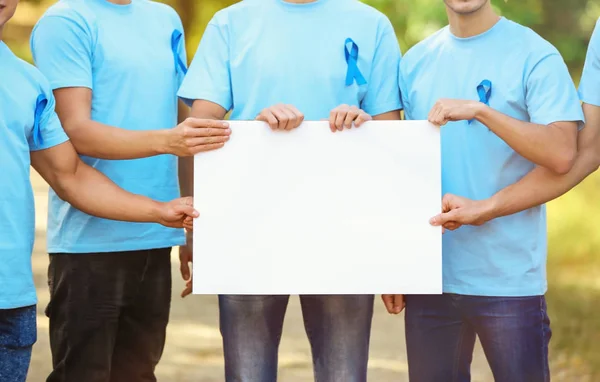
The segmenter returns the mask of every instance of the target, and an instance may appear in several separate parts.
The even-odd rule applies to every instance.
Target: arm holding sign
[[[563,121],[550,123],[546,125],[521,121],[501,113],[480,102],[462,100],[442,99],[435,104],[429,115],[428,120],[435,125],[442,126],[451,121],[476,120],[480,122],[501,138],[518,153],[525,158],[558,174],[566,174],[571,168],[577,152],[576,142],[577,138],[577,122],[571,122]]]
[[[186,221],[186,217],[197,217],[198,213],[193,208],[192,198],[182,198],[169,202],[158,202],[143,196],[129,193],[120,188],[100,172],[85,164],[80,160],[70,141],[50,148],[31,152],[31,164],[56,192],[58,196],[80,210],[91,215],[107,219],[135,222],[159,223],[167,227],[180,228],[184,227],[191,228]]]
[[[80,154],[102,159],[130,159],[143,158],[163,154],[171,154],[179,156],[190,156],[196,153],[221,147],[228,139],[229,132],[226,123],[199,119],[187,119],[175,127],[167,126],[158,130],[131,130],[107,125],[93,120],[91,116],[93,91],[93,39],[92,32],[78,24],[77,18],[65,17],[43,17],[32,31],[31,45],[35,64],[50,81],[56,97],[56,110],[67,133]]]
[[[576,91],[566,66],[559,53],[553,50],[548,53],[544,50],[541,54],[533,53],[528,60],[529,64],[523,83],[525,108],[529,117],[527,121],[518,120],[495,110],[487,105],[494,97],[491,81],[484,81],[476,88],[481,101],[441,99],[435,104],[428,117],[429,121],[441,127],[449,121],[476,120],[486,126],[519,154],[535,164],[546,168],[558,174],[566,174],[572,168],[577,152],[577,128],[582,119],[581,110]],[[488,84],[487,92],[481,87]]]
[[[430,222],[436,226],[442,226],[453,231],[463,225],[481,225],[492,219],[513,214],[548,202],[564,194],[574,187],[589,175],[598,169],[600,162],[600,107],[584,103],[584,109],[586,120],[586,127],[579,132],[578,143],[579,150],[573,167],[566,175],[559,175],[543,167],[537,167],[516,183],[507,187],[488,199],[476,201],[453,195],[445,195],[443,199],[443,213],[433,218]]]

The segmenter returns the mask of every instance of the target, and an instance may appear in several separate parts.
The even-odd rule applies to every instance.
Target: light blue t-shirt
[[[163,4],[145,0],[134,0],[128,5],[117,5],[104,0],[61,0],[47,11],[34,28],[31,40],[32,51],[36,65],[49,80],[52,88],[83,87],[92,89],[92,119],[110,126],[133,130],[153,130],[169,128],[177,125],[177,89],[182,79],[186,60],[180,19],[173,9]],[[48,228],[48,252],[53,253],[85,253],[141,250],[184,244],[184,231],[153,224],[120,222],[93,217],[76,209],[50,192]],[[123,189],[161,201],[171,200],[179,196],[177,158],[171,154],[132,160],[105,160],[82,156],[83,161],[106,175]]]
[[[420,43],[407,52],[400,66],[400,87],[407,120],[426,120],[430,110],[439,98],[480,100],[477,87],[486,80],[491,82],[491,95],[488,103],[493,109],[519,120],[545,125],[561,121],[583,121],[583,115],[576,90],[563,59],[555,48],[530,29],[503,18],[494,27],[482,34],[469,38],[458,38],[446,27]],[[453,232],[446,232],[443,237],[443,292],[469,295],[498,296],[527,296],[544,294],[547,288],[546,273],[547,239],[545,206],[540,206],[513,215],[493,220],[480,227],[465,226]],[[441,128],[442,152],[442,191],[477,200],[485,199],[519,180],[536,166],[518,154],[485,126],[478,122],[452,122]]]
[[[30,181],[30,151],[43,150],[68,141],[54,110],[54,99],[48,82],[37,69],[16,57],[2,41],[0,41],[0,309],[10,309],[28,306],[36,303],[36,291],[33,281],[31,258],[34,240],[35,224],[34,197]]]
[[[358,106],[373,116],[402,108],[397,90],[397,69],[401,56],[395,32],[387,17],[373,8],[355,0],[319,0],[305,4],[296,4],[278,0],[245,0],[218,12],[208,24],[194,59],[179,91],[179,96],[188,102],[201,99],[217,103],[227,110],[232,110],[231,120],[253,120],[265,108],[278,104],[292,104],[305,114],[305,120],[320,120],[328,117],[331,110],[342,104]]]
[[[583,72],[580,82],[579,92],[580,98],[583,102],[591,105],[600,106],[600,19],[599,19],[592,35],[589,45]]]

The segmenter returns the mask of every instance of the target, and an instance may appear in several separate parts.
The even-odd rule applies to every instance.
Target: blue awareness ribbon
[[[483,80],[477,87],[477,91],[479,98],[479,102],[481,102],[488,106],[489,106],[489,102],[492,94],[492,82],[488,80]],[[469,124],[470,124],[474,121],[470,119]]]
[[[182,40],[183,34],[178,30],[174,30],[171,37],[171,49],[173,54],[176,71],[181,71],[185,75],[187,72],[187,67],[181,58],[180,53],[179,55],[180,45]]]
[[[41,130],[41,121],[43,113],[46,108],[48,101],[44,94],[40,94],[36,101],[36,105],[34,115],[34,124],[32,133],[34,144],[37,148],[43,144],[43,136]]]
[[[358,67],[358,57],[359,49],[357,45],[351,38],[347,38],[344,45],[345,51],[345,56],[348,68],[347,69],[345,84],[346,86],[350,86],[356,80],[357,85],[365,85],[367,82]],[[351,44],[351,48],[347,49],[349,44]]]

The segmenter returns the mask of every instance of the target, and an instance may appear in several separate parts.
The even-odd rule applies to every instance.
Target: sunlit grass
[[[578,187],[549,206],[549,250],[548,273],[549,282],[548,303],[553,332],[551,344],[552,349],[553,373],[558,380],[596,381],[600,379],[600,228],[596,222],[596,217],[600,216],[600,174],[594,174]]]

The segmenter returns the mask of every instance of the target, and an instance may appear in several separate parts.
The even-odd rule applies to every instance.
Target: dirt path
[[[223,381],[223,365],[220,334],[217,319],[218,315],[217,302],[215,296],[191,296],[184,300],[177,296],[183,285],[178,273],[177,260],[173,257],[174,292],[170,324],[165,352],[157,371],[159,382],[214,382]],[[34,349],[28,382],[43,382],[50,371],[50,359],[48,339],[48,320],[42,313],[48,301],[48,294],[46,281],[47,263],[47,256],[45,252],[45,237],[47,206],[47,187],[37,174],[32,174],[36,200],[36,243],[33,256],[33,266],[39,301],[38,308],[38,341]],[[408,381],[402,318],[387,315],[377,299],[376,305],[371,344],[371,354],[369,366],[369,380],[377,382],[401,382]],[[279,382],[309,382],[313,380],[310,353],[303,326],[297,297],[292,297],[286,318],[284,334],[280,350]],[[481,351],[477,350],[473,364],[473,381],[487,382],[492,380]]]

